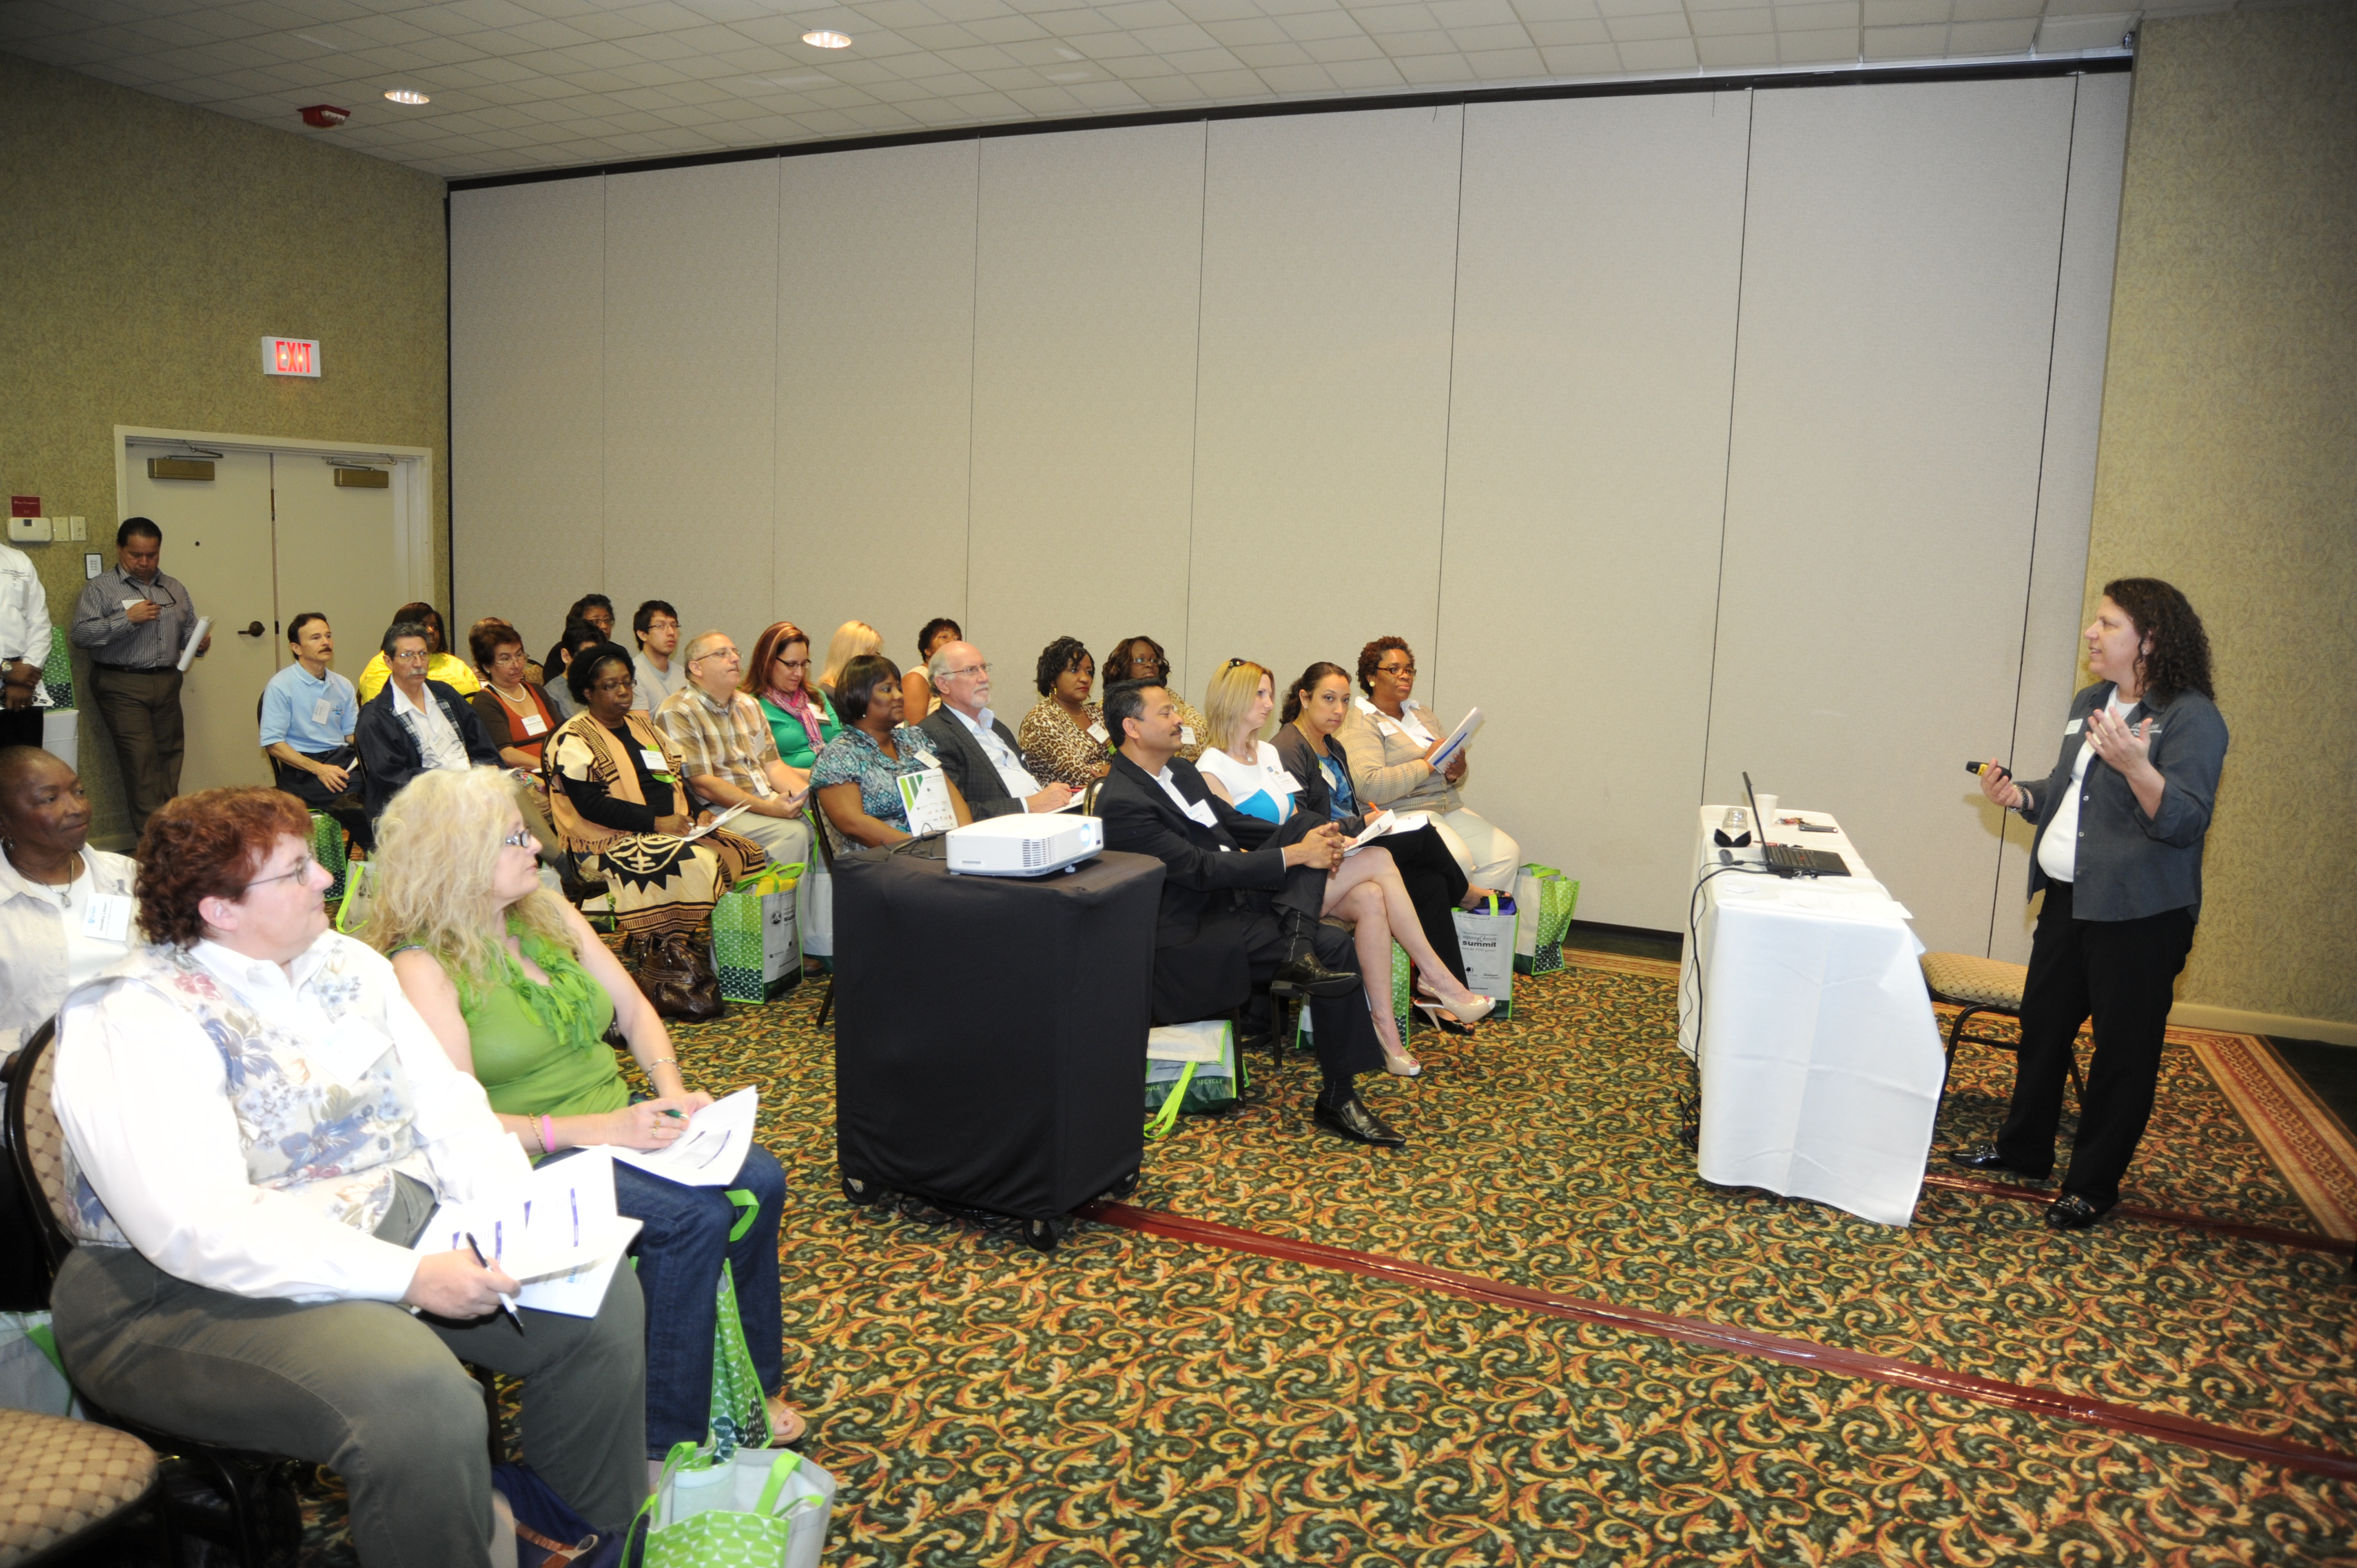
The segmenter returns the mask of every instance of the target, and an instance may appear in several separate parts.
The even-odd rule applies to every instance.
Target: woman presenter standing
[[[2229,736],[2212,698],[2210,649],[2201,620],[2179,591],[2155,578],[2111,581],[2083,637],[2092,683],[2074,697],[2055,769],[2041,782],[2017,784],[1994,758],[1978,770],[1984,794],[2038,824],[2029,891],[2044,891],[2025,988],[2016,1085],[1996,1144],[1952,1156],[1972,1169],[2009,1171],[2041,1181],[2050,1173],[2065,1077],[2078,1028],[2093,1015],[2096,1043],[2072,1157],[2046,1223],[2059,1230],[2083,1230],[2117,1204],[2120,1182],[2149,1119],[2174,982],[2189,952],[2200,905],[2201,854]]]

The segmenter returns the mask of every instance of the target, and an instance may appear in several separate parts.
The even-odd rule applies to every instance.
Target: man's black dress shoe
[[[1356,972],[1329,970],[1306,944],[1300,952],[1281,965],[1271,979],[1271,995],[1282,997],[1299,995],[1326,998],[1348,995],[1361,990],[1361,977]]]
[[[2078,1230],[2090,1227],[2114,1206],[2108,1203],[2099,1207],[2083,1196],[2066,1192],[2055,1200],[2045,1212],[2044,1219],[2047,1227],[2060,1230]]]
[[[1338,1106],[1329,1105],[1322,1095],[1314,1106],[1314,1118],[1318,1124],[1353,1141],[1383,1147],[1404,1147],[1406,1140],[1378,1117],[1354,1095]]]
[[[2050,1167],[2035,1170],[2026,1170],[2011,1163],[1994,1147],[1986,1146],[1953,1153],[1948,1156],[1951,1163],[1976,1171],[2000,1171],[2022,1176],[2032,1181],[2043,1182],[2050,1176]]]

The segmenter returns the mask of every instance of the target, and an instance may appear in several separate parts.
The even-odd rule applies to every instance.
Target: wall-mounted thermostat
[[[267,336],[261,339],[264,374],[270,375],[317,378],[320,376],[320,345],[318,340],[296,339]]]
[[[14,543],[52,542],[53,533],[51,520],[46,517],[13,517],[9,520],[8,532],[9,541]]]

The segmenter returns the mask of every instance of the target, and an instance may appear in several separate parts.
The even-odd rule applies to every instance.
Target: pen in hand
[[[521,1336],[525,1332],[519,1315],[511,1299],[503,1294],[499,1296],[501,1309]],[[490,1266],[486,1261],[474,1236],[469,1232],[464,1235],[469,1250],[479,1265],[488,1270]]]

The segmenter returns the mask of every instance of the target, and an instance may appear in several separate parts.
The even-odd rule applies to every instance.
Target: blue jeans
[[[683,1186],[617,1161],[614,1169],[619,1212],[644,1224],[631,1249],[646,1306],[647,1457],[662,1460],[677,1442],[705,1442],[709,1425],[717,1288],[724,1256],[732,1267],[737,1313],[763,1391],[777,1393],[782,1381],[782,1337],[778,1237],[786,1180],[777,1159],[758,1143],[751,1147],[737,1177],[725,1187]],[[740,1210],[723,1196],[729,1187],[751,1191],[760,1202],[757,1219],[740,1240],[726,1240]]]

